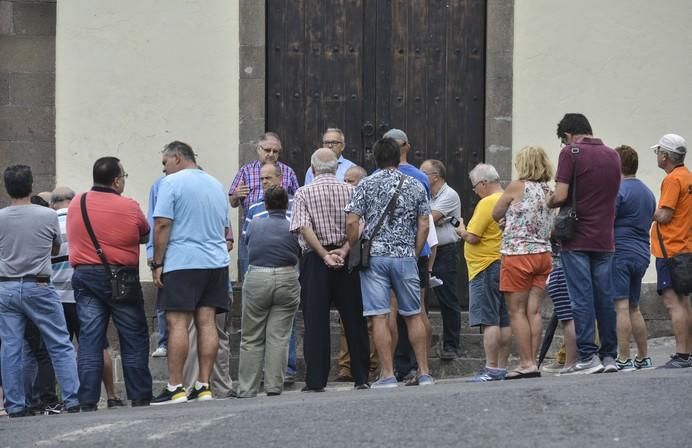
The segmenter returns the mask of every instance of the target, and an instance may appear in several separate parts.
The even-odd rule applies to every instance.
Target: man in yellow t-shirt
[[[484,336],[484,346],[486,363],[477,376],[470,378],[467,382],[482,382],[504,380],[506,373],[507,361],[511,348],[511,331],[508,312],[503,296],[499,289],[500,255],[500,247],[502,232],[492,217],[492,212],[503,191],[498,173],[492,165],[478,163],[469,174],[474,192],[481,198],[467,226],[462,222],[457,228],[457,232],[464,241],[464,252],[469,278],[469,296],[470,302],[469,325],[479,327]]]
[[[688,144],[681,136],[674,134],[666,134],[652,148],[656,154],[658,167],[665,171],[666,175],[662,182],[659,205],[654,215],[654,224],[651,230],[651,245],[652,253],[656,258],[657,280],[657,289],[671,317],[671,321],[676,341],[676,352],[662,368],[687,368],[692,367],[692,316],[689,306],[689,291],[674,289],[671,277],[671,271],[664,258],[692,252],[692,174],[684,164]],[[659,238],[663,241],[664,253]]]

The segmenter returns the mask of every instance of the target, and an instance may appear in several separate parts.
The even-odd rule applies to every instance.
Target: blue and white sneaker
[[[485,382],[505,380],[506,369],[493,368],[483,367],[479,372],[479,374],[470,378],[465,381],[471,383]]]
[[[394,376],[389,376],[391,377],[387,377],[381,378],[371,385],[371,389],[388,388],[394,388],[398,387],[398,383],[396,377]]]
[[[654,368],[651,358],[647,356],[641,359],[637,357],[635,357],[634,362],[633,360],[634,366],[637,370],[650,369]]]
[[[418,385],[420,386],[424,386],[435,385],[434,380],[432,376],[428,374],[423,374],[418,376]]]

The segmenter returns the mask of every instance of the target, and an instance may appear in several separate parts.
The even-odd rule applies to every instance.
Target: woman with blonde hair
[[[547,278],[552,268],[550,235],[552,229],[553,213],[546,203],[551,191],[547,183],[553,176],[554,170],[544,150],[536,146],[527,146],[520,150],[515,159],[515,166],[519,179],[511,182],[498,201],[493,211],[493,218],[499,222],[504,218],[505,226],[501,246],[500,290],[504,293],[509,312],[512,331],[517,343],[519,354],[519,367],[506,375],[506,379],[532,378],[541,376],[536,364],[536,359],[542,331],[542,322],[540,312],[540,305]]]

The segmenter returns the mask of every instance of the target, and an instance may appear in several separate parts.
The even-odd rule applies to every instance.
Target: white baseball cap
[[[687,144],[684,138],[676,134],[667,134],[661,137],[657,145],[652,146],[651,149],[655,149],[659,148],[666,151],[674,153],[679,154],[685,155],[687,150]]]

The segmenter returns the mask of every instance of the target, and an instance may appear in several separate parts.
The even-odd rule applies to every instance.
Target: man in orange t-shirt
[[[651,231],[651,243],[652,253],[656,258],[657,278],[657,291],[662,296],[665,305],[669,312],[676,341],[676,352],[662,368],[679,368],[692,367],[692,328],[691,321],[692,313],[689,306],[688,295],[674,290],[672,285],[670,269],[665,262],[665,258],[692,251],[692,173],[684,164],[687,147],[686,141],[681,136],[674,134],[665,134],[653,148],[656,154],[658,166],[667,173],[662,183],[659,205],[654,215],[654,224]],[[663,241],[664,248],[661,247],[659,238]]]

